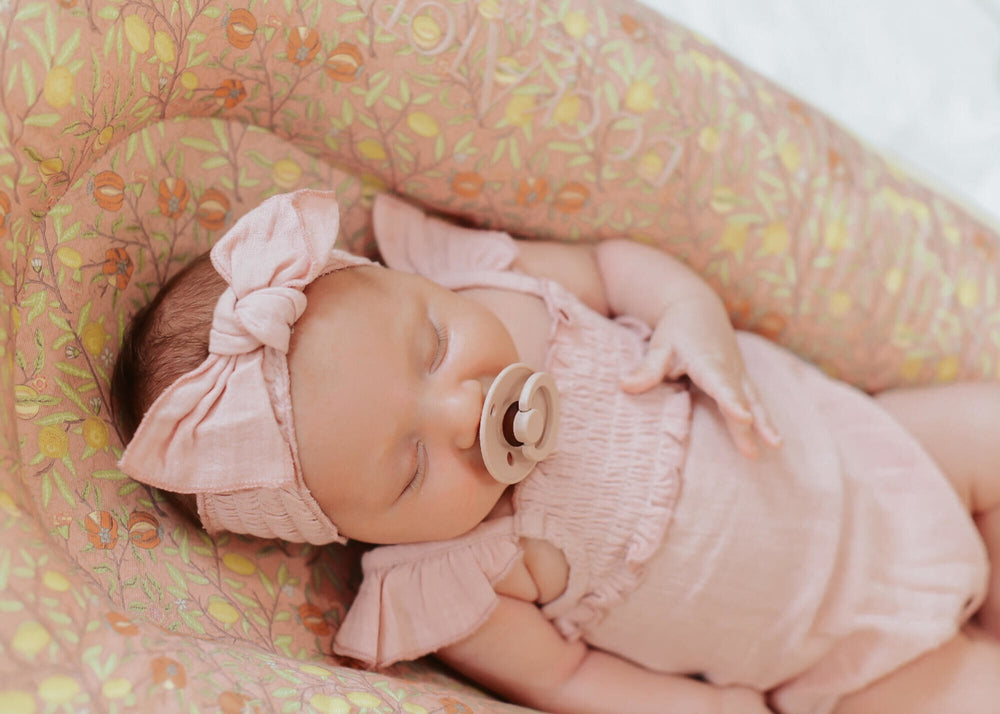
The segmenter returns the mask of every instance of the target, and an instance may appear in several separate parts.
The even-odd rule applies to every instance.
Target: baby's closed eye
[[[448,331],[440,321],[428,316],[428,320],[434,332],[434,351],[427,370],[431,373],[435,372],[443,361],[447,351],[449,339]]]

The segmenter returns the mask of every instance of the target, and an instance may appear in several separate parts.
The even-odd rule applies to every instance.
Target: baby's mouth
[[[484,463],[491,476],[500,483],[513,484],[523,480],[538,462],[547,457],[554,449],[559,417],[559,397],[554,380],[548,373],[534,371],[524,363],[514,363],[505,368],[494,378],[484,377],[479,380],[485,391],[478,438]]]

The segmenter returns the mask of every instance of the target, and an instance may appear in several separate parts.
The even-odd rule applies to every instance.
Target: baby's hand
[[[772,710],[766,705],[764,697],[760,692],[746,688],[733,686],[721,689],[721,707],[720,714],[773,714]]]
[[[683,310],[674,310],[657,324],[651,337],[647,353],[637,368],[621,380],[621,387],[628,393],[639,393],[647,390],[666,379],[676,379],[686,374],[695,385],[716,401],[740,453],[749,458],[757,458],[760,453],[758,437],[767,445],[775,448],[781,445],[781,440],[745,370],[743,360],[736,343],[735,334],[724,311],[721,315],[710,305],[694,304]]]

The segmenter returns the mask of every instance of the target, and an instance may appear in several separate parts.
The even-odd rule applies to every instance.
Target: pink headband
[[[118,463],[121,469],[140,481],[171,492],[196,494],[200,519],[209,533],[222,530],[317,544],[345,541],[307,489],[299,463],[292,416],[287,355],[292,327],[307,305],[303,289],[322,274],[371,261],[333,248],[340,223],[334,192],[303,190],[272,197],[243,216],[215,245],[210,253],[214,267],[229,285],[216,304],[210,335],[209,356],[202,364],[170,385],[151,406]]]

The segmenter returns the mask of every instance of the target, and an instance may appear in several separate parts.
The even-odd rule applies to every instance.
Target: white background
[[[698,32],[738,59],[824,111],[880,152],[897,161],[919,177],[1000,226],[1000,0],[721,0],[642,0],[646,4]]]

